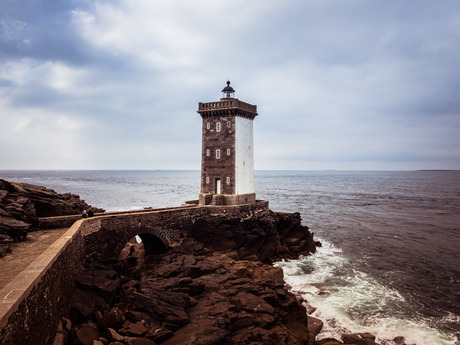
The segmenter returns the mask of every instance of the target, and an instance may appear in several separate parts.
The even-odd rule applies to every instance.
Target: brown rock
[[[234,296],[231,300],[235,305],[244,310],[257,313],[264,313],[273,314],[275,309],[261,298],[250,293],[245,292],[241,292]]]
[[[148,330],[141,321],[138,321],[138,322],[130,324],[127,328],[127,334],[131,336],[138,337],[140,337],[146,334]]]
[[[120,335],[117,331],[111,328],[108,328],[107,330],[108,336],[110,341],[117,341],[121,342],[124,341],[124,336]]]
[[[374,341],[376,337],[374,337],[368,333],[364,333],[364,337],[360,334],[342,334],[341,337],[342,341],[346,344],[361,345],[379,345]]]
[[[99,326],[102,328],[117,328],[121,327],[125,320],[125,318],[122,311],[117,307],[113,307],[99,322]]]
[[[105,309],[106,303],[101,297],[97,296],[94,292],[90,291],[85,291],[75,287],[71,300],[71,305],[73,313],[81,317],[88,319],[90,318],[96,308],[101,309]]]
[[[88,209],[90,206],[80,199],[78,195],[74,195],[69,193],[63,194],[58,194],[54,190],[39,186],[29,184],[17,183],[13,183],[0,179],[0,234],[5,235],[17,242],[25,239],[28,231],[36,230],[38,226],[37,217],[44,217],[81,214],[84,209]],[[101,209],[95,209],[96,212],[105,212]],[[0,235],[0,240],[4,237]]]
[[[321,320],[310,316],[308,316],[308,325],[309,339],[309,343],[312,344],[322,329],[324,324]]]
[[[153,341],[146,338],[127,337],[126,336],[125,340],[128,345],[157,345]]]
[[[53,345],[64,345],[66,340],[66,338],[65,334],[61,333],[58,332],[55,337],[53,343]]]
[[[229,338],[228,344],[245,344],[256,345],[258,344],[271,345],[288,344],[285,342],[281,342],[282,336],[275,330],[268,330],[260,328],[249,328],[247,329],[243,329],[231,334],[228,338]],[[292,344],[296,344],[294,341]]]
[[[97,329],[94,325],[87,323],[88,324],[83,324],[81,328],[76,332],[77,337],[80,342],[85,345],[93,345],[93,341],[98,339],[99,337],[99,333]]]
[[[398,336],[393,339],[393,340],[395,344],[396,345],[405,345],[405,338],[401,336]]]
[[[172,337],[174,333],[170,330],[166,328],[162,327],[161,327],[154,329],[150,330],[146,336],[148,338],[158,343],[160,343]]]
[[[218,345],[222,344],[225,338],[229,333],[228,331],[215,327],[207,327],[201,332],[196,334],[196,337],[195,341],[193,341],[192,345]]]
[[[314,345],[339,345],[343,344],[342,342],[334,338],[326,338],[315,342]]]

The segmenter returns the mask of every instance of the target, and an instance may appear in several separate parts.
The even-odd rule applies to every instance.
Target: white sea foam
[[[391,345],[395,336],[403,336],[407,344],[428,345],[457,345],[453,336],[444,334],[430,325],[430,320],[417,315],[409,315],[410,305],[398,291],[383,285],[367,274],[355,269],[353,263],[343,256],[341,250],[325,240],[321,240],[322,245],[314,255],[302,257],[297,260],[280,261],[275,265],[283,268],[286,283],[292,287],[291,291],[302,296],[311,305],[317,309],[313,315],[321,319],[325,324],[320,338],[332,337],[340,339],[342,333],[354,333],[369,332],[375,335],[380,344]],[[449,322],[458,322],[458,317],[451,314]]]

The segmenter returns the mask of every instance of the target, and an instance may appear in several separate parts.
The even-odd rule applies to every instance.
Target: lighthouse
[[[199,197],[199,205],[238,205],[254,203],[256,201],[254,185],[254,161],[253,138],[253,121],[257,115],[257,106],[246,103],[235,98],[235,91],[230,85],[230,80],[222,91],[222,97],[219,101],[199,103],[198,112],[202,118],[201,190]]]

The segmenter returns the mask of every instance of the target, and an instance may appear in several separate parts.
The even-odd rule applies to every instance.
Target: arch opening
[[[142,234],[140,234],[136,236],[136,237],[140,239],[143,244],[144,248],[145,255],[147,256],[151,254],[160,254],[165,253],[168,249],[168,248],[163,242],[160,238],[152,234],[146,233]]]
[[[118,256],[118,260],[122,261],[129,260],[131,263],[148,256],[165,253],[169,248],[159,237],[153,234],[147,233],[141,233],[131,238],[124,246]]]

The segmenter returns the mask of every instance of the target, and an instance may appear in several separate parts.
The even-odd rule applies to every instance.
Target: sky
[[[460,169],[460,1],[456,0],[234,0],[230,2],[213,0],[100,0],[0,0],[0,169],[201,169],[201,119],[198,113],[198,102],[218,101],[222,96],[221,91],[229,78],[237,99],[257,105],[259,114],[254,121],[254,151],[255,169],[298,170],[381,170]]]

